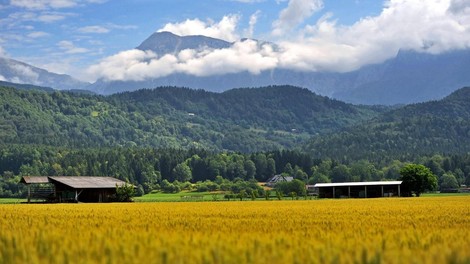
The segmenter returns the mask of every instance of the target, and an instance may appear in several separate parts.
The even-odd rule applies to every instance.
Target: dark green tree
[[[401,169],[400,172],[401,178],[400,176],[399,180],[403,181],[402,186],[402,192],[404,196],[410,196],[414,193],[418,198],[424,191],[431,190],[435,190],[437,186],[437,178],[431,171],[431,170],[423,165],[417,164],[408,164]]]
[[[192,172],[190,167],[185,163],[179,163],[173,170],[173,174],[175,179],[181,182],[183,182],[190,181],[192,178]]]
[[[132,198],[134,197],[136,193],[135,186],[131,184],[127,183],[125,183],[121,185],[116,185],[116,198],[118,202],[132,202]]]
[[[456,189],[460,187],[456,178],[453,173],[447,172],[449,173],[444,173],[440,179],[440,189],[441,191],[446,190]]]

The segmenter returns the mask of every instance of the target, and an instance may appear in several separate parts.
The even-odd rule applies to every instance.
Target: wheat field
[[[0,263],[470,263],[470,196],[456,197],[396,198],[294,201],[139,203],[117,204],[46,204],[0,205]]]

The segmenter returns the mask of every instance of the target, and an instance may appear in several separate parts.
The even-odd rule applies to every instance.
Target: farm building
[[[294,178],[292,176],[276,175],[270,178],[266,181],[265,185],[269,187],[274,187],[277,183],[282,182],[289,182],[293,181]]]
[[[318,197],[321,198],[365,198],[386,197],[401,196],[400,191],[400,186],[403,181],[373,181],[369,182],[354,182],[332,183],[318,183],[313,186],[317,189]]]
[[[33,199],[46,201],[49,202],[109,202],[116,193],[116,187],[124,185],[125,182],[115,178],[109,177],[76,176],[58,176],[54,177],[50,176],[23,176],[20,182],[26,184],[28,188],[28,204]]]

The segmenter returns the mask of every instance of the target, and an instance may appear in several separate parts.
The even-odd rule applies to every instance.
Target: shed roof
[[[335,187],[354,186],[376,186],[395,185],[401,185],[402,181],[371,181],[367,182],[352,182],[332,183],[318,183],[313,186],[315,187]]]
[[[29,184],[38,184],[49,183],[49,180],[47,176],[23,176],[20,182],[22,183]]]
[[[267,182],[277,183],[278,182],[285,181],[289,182],[293,180],[294,178],[292,176],[276,175],[272,177],[267,180]]]
[[[83,176],[56,176],[47,178],[51,179],[53,182],[57,182],[68,186],[72,188],[79,189],[89,189],[116,188],[116,185],[120,186],[125,184],[125,182],[115,178],[109,177],[84,176]]]

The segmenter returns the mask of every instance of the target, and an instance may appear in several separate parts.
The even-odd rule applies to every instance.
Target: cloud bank
[[[237,26],[240,17],[236,15],[229,15],[223,17],[219,22],[209,21],[205,22],[198,19],[189,19],[183,22],[179,23],[169,23],[165,25],[162,29],[158,30],[159,32],[166,31],[171,32],[177,35],[183,36],[192,35],[202,35],[210,37],[222,39],[228,41],[235,41],[240,38],[236,31]]]
[[[240,38],[237,29],[240,17],[236,15],[227,15],[218,22],[209,21],[205,22],[197,19],[166,25],[159,31],[170,31],[179,35],[203,35],[235,42],[232,47],[225,49],[207,49],[202,51],[184,50],[175,55],[156,54],[150,51],[129,50],[104,59],[99,63],[90,67],[87,72],[95,78],[99,78],[110,81],[117,80],[130,80],[137,81],[165,76],[175,73],[183,73],[198,76],[206,76],[229,73],[246,72],[257,74],[263,71],[279,68],[303,71],[321,71],[344,72],[355,70],[367,64],[379,63],[395,56],[400,49],[437,54],[453,50],[470,48],[470,3],[466,0],[390,0],[385,2],[382,12],[378,16],[364,18],[352,25],[348,26],[337,24],[332,14],[327,14],[313,24],[302,25],[305,21],[324,5],[321,0],[289,0],[286,8],[281,11],[277,20],[273,22],[272,36],[281,36],[287,32],[296,32],[290,39],[279,40],[275,48],[269,44],[261,45],[254,41],[235,41]],[[253,32],[256,21],[255,15],[248,30]]]

